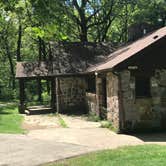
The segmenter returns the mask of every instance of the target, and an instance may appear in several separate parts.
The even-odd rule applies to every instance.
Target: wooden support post
[[[60,111],[60,91],[59,80],[56,76],[56,110],[58,114]]]
[[[106,77],[104,76],[102,77],[101,86],[101,99],[102,97],[101,102],[102,110],[100,111],[100,115],[101,119],[106,119],[107,115],[107,84]]]
[[[95,72],[96,78],[96,111],[97,117],[98,115],[101,119],[105,119],[106,117],[107,101],[106,85],[106,79],[105,75],[101,76],[100,74],[100,76],[96,73]]]
[[[51,106],[53,110],[54,113],[56,110],[56,104],[55,106],[56,100],[56,88],[55,79],[53,79],[55,78],[51,79]]]
[[[38,100],[41,104],[42,102],[42,90],[41,79],[37,79],[38,88],[37,86],[38,90]]]
[[[121,77],[122,76],[118,75],[118,85],[119,91],[118,91],[119,105],[119,133],[121,129],[122,131],[125,130],[125,126],[126,128],[125,123],[125,111],[123,105],[123,100],[122,85]]]
[[[24,92],[25,88],[24,83],[25,80],[23,79],[19,79],[19,96],[20,100],[19,107],[19,113],[23,114],[24,112],[25,114],[25,102],[24,104],[25,100],[25,90]]]
[[[101,80],[100,79],[99,77],[98,79],[98,75],[99,74],[95,73],[96,77],[96,115],[100,117],[100,85],[99,85]]]

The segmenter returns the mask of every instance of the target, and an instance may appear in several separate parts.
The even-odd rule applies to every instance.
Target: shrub
[[[95,113],[91,112],[88,114],[88,116],[87,120],[96,122],[100,121],[100,117]]]

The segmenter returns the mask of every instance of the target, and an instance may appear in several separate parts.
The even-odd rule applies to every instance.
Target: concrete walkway
[[[0,166],[8,165],[15,166],[34,166],[53,161],[86,153],[98,150],[105,149],[111,149],[116,148],[120,146],[133,145],[137,145],[153,143],[166,145],[166,134],[150,134],[133,136],[121,134],[116,134],[107,129],[100,128],[100,123],[96,122],[88,122],[80,117],[74,117],[62,116],[63,120],[65,121],[69,128],[52,127],[41,129],[36,128],[32,130],[30,130],[28,134],[24,135],[20,135],[0,134]]]
[[[3,134],[5,135],[0,134],[0,166],[33,166],[53,161],[81,154],[88,152],[92,150],[88,147],[84,147],[84,146],[65,143],[62,143],[54,141],[46,141],[32,138],[28,136],[24,135],[13,135]]]
[[[94,150],[116,148],[120,146],[133,145],[143,144],[144,143],[142,140],[135,137],[126,135],[121,135],[123,134],[118,135],[112,132],[107,129],[101,128],[79,129],[75,128],[74,128],[60,128],[56,129],[50,129],[40,130],[34,131],[34,130],[29,133],[28,136],[32,138],[37,139],[48,141],[54,141],[62,143],[76,144],[79,145],[89,147]]]

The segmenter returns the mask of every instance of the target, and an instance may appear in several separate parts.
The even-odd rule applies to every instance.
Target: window
[[[136,88],[136,97],[150,97],[150,78],[148,77],[142,77],[144,76],[140,77],[141,76],[135,78],[136,80],[136,86],[135,84]]]
[[[87,87],[86,91],[89,93],[96,93],[96,82],[95,77],[91,76],[90,76],[86,78],[87,83]]]

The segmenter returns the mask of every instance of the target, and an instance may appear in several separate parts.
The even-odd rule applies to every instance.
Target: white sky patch
[[[11,20],[10,19],[10,16],[6,16],[5,19],[7,21]]]

